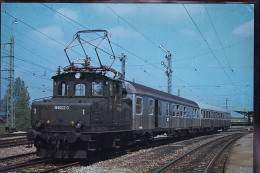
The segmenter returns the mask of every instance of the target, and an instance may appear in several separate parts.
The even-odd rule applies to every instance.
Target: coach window
[[[179,105],[176,105],[176,116],[180,116],[180,115],[179,111],[180,107]]]
[[[183,117],[183,106],[180,106],[180,116]]]
[[[196,108],[194,108],[194,114],[195,112],[194,117],[200,118],[199,117],[198,112]]]
[[[189,108],[189,117],[192,118],[195,116],[194,113],[194,108],[190,107],[192,108]]]
[[[58,95],[63,96],[67,96],[68,94],[68,86],[65,82],[61,82],[60,84],[59,82],[58,91]]]
[[[169,117],[170,113],[169,107],[169,103],[167,101],[166,104],[166,116]]]
[[[184,115],[185,118],[187,114],[186,115],[187,111],[186,113],[187,109],[186,107],[183,107]]]
[[[136,114],[142,115],[142,107],[143,101],[142,97],[137,97],[136,100]]]
[[[153,99],[149,99],[149,115],[153,115],[154,107],[154,100]]]
[[[103,94],[103,82],[100,80],[96,80],[92,82],[92,95],[95,96],[102,96]]]
[[[74,95],[77,96],[85,96],[85,85],[83,84],[76,84],[75,87],[75,91]]]
[[[176,116],[174,108],[176,107],[174,106],[176,105],[172,104],[172,116]]]

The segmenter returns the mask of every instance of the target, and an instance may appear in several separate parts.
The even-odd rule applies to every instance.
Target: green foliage
[[[26,87],[24,81],[19,78],[21,77],[17,77],[15,80],[14,85],[14,91],[15,109],[15,126],[17,130],[19,130],[23,131],[30,127],[31,120],[30,119],[30,105],[29,107],[30,101],[30,97]],[[7,98],[7,94],[4,99],[5,111],[6,111]]]
[[[5,124],[0,124],[0,132],[1,134],[5,132]]]

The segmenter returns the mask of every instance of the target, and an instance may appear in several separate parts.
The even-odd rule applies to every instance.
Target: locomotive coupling
[[[40,135],[40,132],[36,132],[36,131],[32,129],[28,131],[27,134],[27,138],[29,141],[33,141],[36,137]]]
[[[71,131],[72,132],[68,132],[66,135],[66,138],[69,143],[75,143],[77,140],[81,135],[82,134],[78,133]]]

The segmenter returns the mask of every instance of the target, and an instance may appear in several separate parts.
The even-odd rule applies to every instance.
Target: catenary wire
[[[206,44],[212,53],[212,54],[217,61],[223,71],[231,83],[233,83],[231,79],[228,75],[224,68],[217,57],[216,56],[209,44],[204,36],[200,30],[192,17],[186,8],[184,4],[182,4],[185,10],[189,16],[195,26],[199,32]]]

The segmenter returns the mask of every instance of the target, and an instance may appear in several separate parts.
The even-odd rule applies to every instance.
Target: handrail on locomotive
[[[117,75],[117,71],[115,69],[111,68],[116,58],[108,36],[108,34],[111,38],[111,34],[106,30],[81,30],[76,33],[73,37],[73,39],[64,50],[70,65],[63,68],[64,72],[69,71],[83,71],[96,72],[100,72],[105,74],[110,71],[110,72],[114,73],[114,79]],[[67,52],[67,49],[70,49],[77,46],[81,46],[82,49],[85,55],[84,62],[82,63],[76,63],[72,62]],[[100,67],[99,65],[98,67],[90,66],[90,58],[85,48],[84,49],[84,44],[88,44],[94,47],[95,52],[99,62]],[[110,56],[111,59],[113,59],[112,64],[111,62],[110,66],[106,66],[102,64],[98,50],[101,51]],[[80,34],[86,34],[89,33],[95,33],[99,36],[95,38],[90,40],[86,40],[81,37]],[[99,47],[104,40],[107,40],[111,52],[109,52]],[[71,45],[76,39],[79,43],[75,45]],[[58,73],[60,73],[60,69],[61,67],[59,65],[58,69]],[[80,64],[83,66],[79,67],[74,64]],[[103,36],[97,33],[99,33],[99,32],[103,33]],[[98,41],[95,45],[93,41]]]

